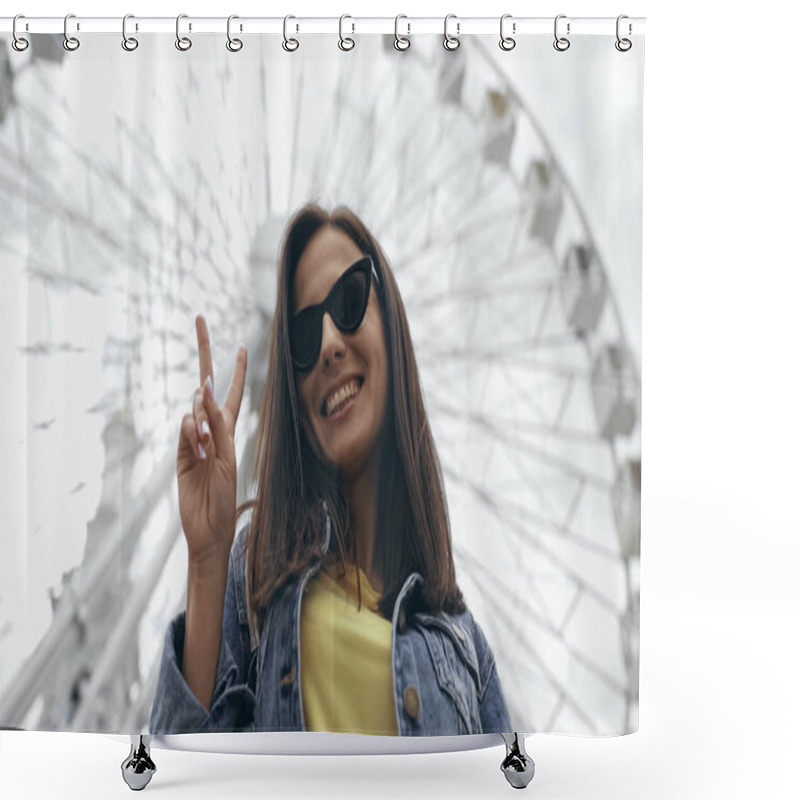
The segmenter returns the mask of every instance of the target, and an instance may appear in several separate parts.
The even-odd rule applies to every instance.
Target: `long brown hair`
[[[281,244],[275,314],[273,318],[267,375],[261,403],[254,467],[258,479],[255,499],[248,500],[237,509],[237,517],[248,508],[254,508],[247,543],[246,585],[251,620],[258,620],[272,597],[291,579],[319,560],[338,561],[341,571],[357,562],[357,552],[350,561],[355,543],[348,500],[335,470],[316,455],[300,422],[300,411],[287,332],[293,308],[295,270],[303,252],[314,235],[326,225],[340,229],[374,261],[380,282],[371,289],[377,291],[389,362],[386,411],[381,433],[381,454],[378,485],[375,556],[381,567],[383,594],[377,606],[384,617],[391,619],[396,597],[412,570],[423,575],[422,587],[411,599],[411,611],[462,613],[466,606],[456,581],[446,500],[439,461],[427,420],[409,328],[402,300],[384,252],[364,224],[348,207],[340,206],[329,213],[314,202],[301,207],[289,221]],[[331,538],[328,555],[323,558],[325,535],[325,507],[331,518]]]

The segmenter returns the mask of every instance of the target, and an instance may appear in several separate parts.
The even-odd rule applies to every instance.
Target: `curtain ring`
[[[69,36],[67,29],[69,19],[77,16],[71,13],[65,16],[64,21],[64,38],[63,47],[70,51],[76,50],[80,45],[80,41],[75,37]]]
[[[343,14],[339,20],[339,40],[338,45],[341,50],[345,51],[349,51],[353,49],[355,45],[354,39],[350,37],[343,37],[343,21],[346,19],[353,19],[349,14]],[[352,22],[352,32],[355,32],[355,26]]]
[[[192,44],[192,40],[188,37],[181,36],[180,29],[180,20],[189,16],[184,13],[178,15],[176,19],[176,40],[175,44],[176,48],[182,51],[185,51],[191,48]]]
[[[21,18],[25,18],[24,15],[18,14],[13,19],[12,29],[13,37],[12,47],[19,52],[21,52],[27,49],[29,45],[29,41],[23,37],[20,37],[17,32],[17,20]]]
[[[410,46],[410,39],[399,35],[399,19],[407,19],[406,15],[400,14],[395,19],[395,36],[394,47],[399,51],[407,50]],[[410,23],[407,23],[408,32],[410,35]]]
[[[558,23],[560,19],[567,19],[566,15],[560,14],[555,17],[554,28],[554,32],[555,40],[553,45],[555,49],[561,52],[566,51],[570,46],[570,41],[564,37],[559,37],[558,28]],[[570,24],[568,21],[567,26],[567,33],[569,36],[570,30]]]
[[[444,24],[444,35],[443,44],[444,48],[450,51],[456,50],[460,45],[460,41],[457,37],[453,37],[448,34],[448,21],[452,18],[456,18],[456,14],[449,14],[445,17]],[[457,33],[459,30],[460,26],[457,22]]]
[[[499,45],[502,50],[507,51],[513,50],[517,42],[511,37],[504,36],[504,21],[513,16],[510,14],[505,14],[501,16],[500,25],[500,40]],[[515,32],[515,22],[512,25],[512,32]]]
[[[123,37],[121,46],[127,51],[131,52],[137,49],[139,44],[138,40],[136,38],[127,36],[126,28],[127,20],[135,16],[131,14],[127,14],[123,17],[122,30],[122,35]]]
[[[292,52],[298,49],[299,45],[299,41],[295,38],[287,38],[287,24],[289,19],[296,19],[293,15],[288,15],[284,18],[283,33],[284,40],[282,44],[283,49],[288,52]]]
[[[238,15],[232,15],[228,17],[227,26],[227,37],[226,48],[231,52],[237,52],[241,50],[243,46],[242,40],[238,38],[232,38],[231,33],[231,23],[233,19],[239,19]]]
[[[621,15],[617,18],[616,25],[616,37],[615,48],[621,52],[626,52],[631,49],[632,43],[630,39],[620,37],[620,22],[624,19],[628,19],[628,15]],[[629,22],[628,26],[629,30],[629,34],[632,33],[632,26]]]

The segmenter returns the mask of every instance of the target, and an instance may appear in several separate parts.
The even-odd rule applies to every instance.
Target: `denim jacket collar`
[[[419,572],[414,571],[406,579],[395,601],[392,618],[392,646],[394,650],[394,632],[397,627],[399,615],[403,605],[417,583],[421,584],[425,581]],[[250,606],[246,579],[244,580],[245,596],[247,604],[251,646],[251,652],[258,650],[260,634],[259,626],[254,615],[249,612]],[[307,568],[299,580],[300,586],[298,598],[298,603],[302,601],[306,585],[319,568],[319,563]],[[323,505],[325,516],[325,536],[322,553],[327,554],[330,548],[331,534],[331,518],[324,500]]]

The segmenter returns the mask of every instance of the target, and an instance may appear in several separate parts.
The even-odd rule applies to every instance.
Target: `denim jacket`
[[[149,722],[150,734],[226,731],[306,731],[301,692],[300,633],[301,600],[319,562],[283,586],[273,597],[263,619],[259,636],[251,637],[245,587],[245,544],[249,523],[242,528],[231,549],[223,611],[222,636],[210,707],[207,711],[188,686],[182,672],[185,610],[169,622],[165,637],[158,680]],[[409,575],[397,597],[392,617],[391,664],[398,735],[415,736],[511,732],[509,717],[494,657],[482,630],[468,609],[460,615],[416,613],[407,620],[405,608],[413,586],[424,579],[415,571]],[[327,516],[325,553],[330,545],[330,520]]]

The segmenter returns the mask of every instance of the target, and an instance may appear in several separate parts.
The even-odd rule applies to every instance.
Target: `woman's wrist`
[[[226,580],[230,553],[230,549],[219,548],[201,555],[189,554],[188,565],[188,580],[206,583],[210,581],[215,583],[219,581],[221,575],[223,584]]]
[[[193,562],[189,564],[185,624],[183,673],[188,685],[207,711],[210,707],[222,634],[222,622],[227,581],[227,562],[216,559],[197,564]]]

